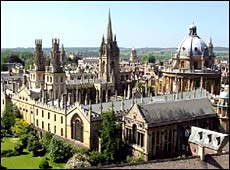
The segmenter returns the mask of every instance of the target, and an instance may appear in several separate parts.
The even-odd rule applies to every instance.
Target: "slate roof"
[[[196,99],[185,100],[175,101],[171,101],[159,103],[143,104],[139,104],[138,106],[140,111],[148,123],[157,123],[170,121],[179,120],[184,120],[197,117],[209,115],[214,116],[216,115],[208,98],[198,98]]]

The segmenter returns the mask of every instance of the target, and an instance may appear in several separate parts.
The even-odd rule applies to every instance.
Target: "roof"
[[[229,139],[228,136],[229,138],[228,134],[225,134],[209,130],[193,126],[191,128],[191,134],[188,140],[189,142],[197,144],[201,146],[205,147],[218,151],[222,149],[227,143]]]
[[[183,120],[202,116],[211,115],[215,116],[215,113],[212,107],[212,105],[208,98],[199,98],[197,99],[185,100],[175,101],[171,101],[159,103],[155,103],[138,105],[140,111],[145,118],[148,123],[155,123],[171,121],[178,120]]]
[[[139,104],[143,103],[144,104],[152,104],[159,105],[159,103],[165,103],[167,106],[169,103],[169,101],[174,101],[175,94],[167,94],[167,95],[144,97],[142,99],[140,98],[136,98],[134,99],[135,103]],[[191,91],[182,93],[183,97],[182,101],[183,100],[187,100],[194,97],[194,92],[196,92],[196,98],[207,98],[206,93],[206,92],[203,88],[202,91],[199,89],[198,89]],[[124,102],[124,110],[127,111],[132,107],[133,103],[133,99],[125,99]],[[114,101],[113,103],[115,112],[119,112],[121,111],[121,107],[122,101]],[[95,113],[100,114],[101,107],[100,109],[100,103],[96,103],[98,104],[92,104],[92,112]],[[103,112],[108,110],[111,106],[111,102],[106,102],[102,103]],[[89,105],[85,105],[82,107],[86,110],[90,109],[89,108]],[[178,96],[181,97],[181,93],[180,92]],[[167,101],[166,103],[166,99],[167,97]],[[180,100],[182,99],[177,99]]]

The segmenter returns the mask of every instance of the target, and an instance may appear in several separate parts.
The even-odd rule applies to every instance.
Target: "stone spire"
[[[107,33],[106,37],[107,41],[108,42],[113,40],[112,29],[111,19],[110,12],[110,8],[109,10],[108,22],[107,29]]]

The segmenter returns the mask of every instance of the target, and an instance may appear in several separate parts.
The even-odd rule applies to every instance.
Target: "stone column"
[[[106,89],[106,102],[108,102],[109,98],[108,93],[108,89]]]
[[[79,102],[79,97],[78,94],[79,96],[79,91],[80,90],[76,89],[76,102]]]
[[[211,94],[214,94],[214,83],[216,82],[213,82],[211,86]]]
[[[128,90],[127,95],[127,99],[130,99],[131,95],[130,88],[130,84],[128,84]]]
[[[188,91],[190,91],[191,90],[190,79],[188,79]]]
[[[98,101],[99,96],[98,92],[99,93],[98,89],[97,91],[96,89],[96,104],[97,104],[99,100]]]
[[[181,99],[183,99],[183,95],[184,87],[184,80],[185,79],[181,78]]]
[[[85,100],[85,105],[88,105],[88,93],[86,91]]]
[[[201,76],[200,79],[200,90],[203,86],[203,76]]]

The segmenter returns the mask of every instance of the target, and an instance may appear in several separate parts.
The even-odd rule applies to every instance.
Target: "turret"
[[[209,56],[213,56],[213,49],[212,38],[210,36],[210,41],[208,45],[209,55]]]

